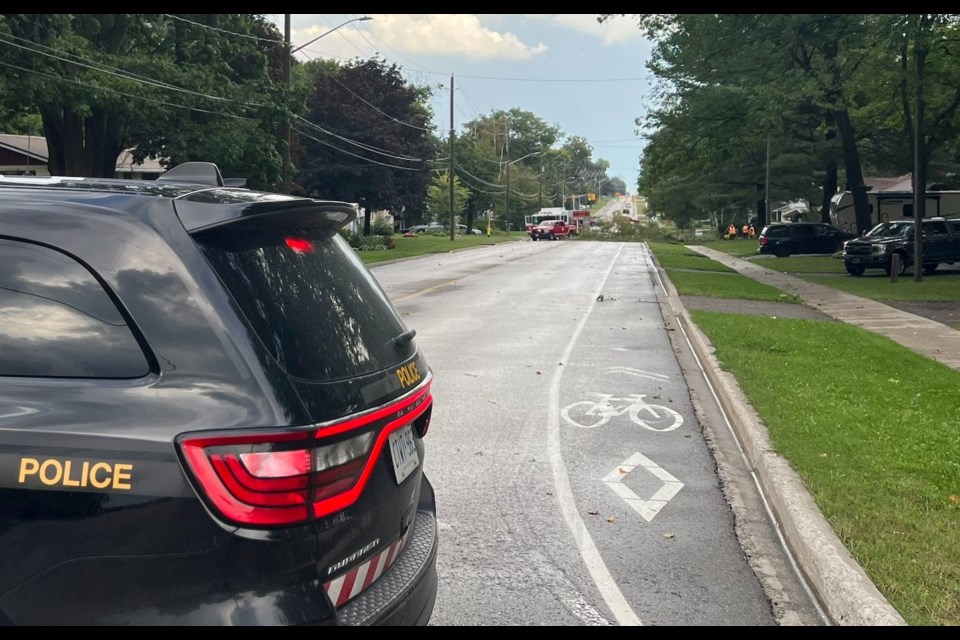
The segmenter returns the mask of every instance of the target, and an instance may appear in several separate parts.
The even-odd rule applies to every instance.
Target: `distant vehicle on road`
[[[565,221],[561,220],[547,220],[533,227],[530,231],[531,239],[535,241],[542,239],[553,240],[570,237],[576,234],[576,228]]]

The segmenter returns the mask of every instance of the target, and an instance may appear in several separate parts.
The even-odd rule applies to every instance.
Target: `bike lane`
[[[568,487],[575,514],[568,515],[568,523],[575,531],[581,526],[603,572],[593,571],[605,601],[621,624],[668,625],[776,625],[771,606],[736,537],[734,516],[722,492],[714,461],[693,408],[686,383],[668,337],[654,287],[654,267],[644,244],[625,244],[593,299],[577,335],[569,342],[564,361],[554,374],[551,419],[556,438],[555,473]]]

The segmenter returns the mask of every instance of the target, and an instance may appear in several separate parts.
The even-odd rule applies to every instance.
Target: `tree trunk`
[[[847,180],[847,189],[853,194],[857,231],[858,235],[862,235],[873,226],[870,208],[855,139],[855,132],[847,110],[843,109],[834,113],[842,145],[844,166]]]
[[[756,188],[758,194],[757,201],[757,228],[762,229],[767,225],[768,219],[768,213],[765,198],[765,184],[761,183],[757,183]]]

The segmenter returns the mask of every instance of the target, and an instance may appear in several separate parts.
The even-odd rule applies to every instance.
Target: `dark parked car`
[[[831,254],[841,250],[845,241],[857,236],[826,223],[799,223],[772,223],[765,226],[758,237],[758,249],[760,254],[768,254],[780,257],[785,257],[795,254]]]
[[[338,231],[357,215],[353,205],[229,187],[211,163],[186,163],[153,181],[0,177],[0,625],[425,625],[436,599],[438,536],[433,488],[423,471],[424,443],[432,412],[432,373],[408,326]]]

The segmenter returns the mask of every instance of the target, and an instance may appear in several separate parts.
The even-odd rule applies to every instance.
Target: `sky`
[[[344,62],[378,56],[401,67],[403,75],[413,84],[433,86],[432,108],[437,132],[446,137],[450,128],[450,81],[453,76],[453,120],[458,134],[465,123],[498,110],[520,109],[531,113],[570,136],[583,136],[593,148],[593,159],[609,161],[608,177],[621,177],[630,192],[635,194],[644,139],[637,133],[636,119],[643,119],[651,100],[652,79],[645,65],[652,48],[631,18],[619,16],[600,25],[595,14],[291,14],[291,45],[294,49],[322,36],[294,54],[300,59],[334,58]],[[285,14],[273,14],[269,16],[283,33]],[[371,20],[356,20],[367,15]]]

